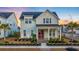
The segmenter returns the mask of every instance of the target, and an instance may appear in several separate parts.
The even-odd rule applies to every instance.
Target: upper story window
[[[29,24],[33,23],[32,22],[32,19],[29,19]]]
[[[50,24],[51,22],[51,17],[50,19]]]
[[[30,24],[32,23],[32,19],[25,19],[25,23]]]
[[[51,22],[51,18],[44,18],[43,21],[43,23],[50,24]]]
[[[25,19],[25,23],[28,23],[28,19]]]
[[[28,20],[24,20],[26,21],[24,22],[28,24]]]
[[[46,23],[49,23],[49,18],[46,18]]]
[[[43,20],[43,23],[45,23],[45,17]]]

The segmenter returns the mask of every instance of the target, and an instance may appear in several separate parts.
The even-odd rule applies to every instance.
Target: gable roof
[[[44,12],[22,12],[21,17],[20,15],[20,19],[24,19],[24,15],[33,15],[33,19],[34,19],[39,16],[39,15],[43,13]],[[49,10],[45,10],[47,11],[54,15],[55,17],[59,19],[56,13],[57,12],[50,12]]]
[[[20,19],[24,19],[24,15],[33,15],[33,18],[35,18],[41,14],[43,12],[22,12],[21,17],[20,15]]]
[[[14,13],[12,12],[0,12],[0,17],[7,18]]]

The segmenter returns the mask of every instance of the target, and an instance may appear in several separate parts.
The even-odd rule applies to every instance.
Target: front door
[[[38,33],[38,38],[40,39],[44,39],[44,30],[39,30]]]

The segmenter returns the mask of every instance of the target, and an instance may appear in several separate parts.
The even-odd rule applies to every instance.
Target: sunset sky
[[[61,20],[78,20],[79,18],[79,8],[77,7],[0,7],[0,12],[15,12],[17,19],[19,19],[21,13],[25,11],[25,12],[32,11],[45,11],[47,9],[51,11],[52,13],[53,11],[57,13],[57,14]]]

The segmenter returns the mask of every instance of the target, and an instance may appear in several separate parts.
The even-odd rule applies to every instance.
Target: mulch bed
[[[47,46],[72,46],[70,45],[75,46],[79,46],[79,42],[78,44],[73,43],[75,44],[69,44],[57,43],[47,43]]]

